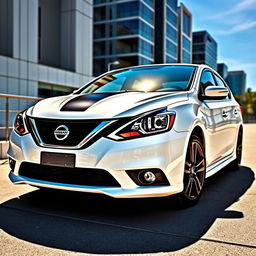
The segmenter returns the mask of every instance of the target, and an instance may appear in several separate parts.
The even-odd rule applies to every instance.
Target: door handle
[[[225,111],[223,111],[222,114],[223,117],[226,118],[228,117],[228,113]]]

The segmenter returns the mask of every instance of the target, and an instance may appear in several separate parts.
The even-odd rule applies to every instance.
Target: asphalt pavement
[[[136,254],[181,255],[256,255],[256,184],[255,180],[256,164],[256,124],[246,124],[245,129],[243,158],[241,169],[236,171],[226,168],[208,180],[202,197],[197,205],[188,209],[176,209],[166,198],[144,199],[115,199],[104,196],[74,192],[42,190],[26,185],[13,185],[8,179],[8,166],[4,160],[0,160],[0,256],[15,255],[33,256],[38,255],[63,255],[110,254]]]

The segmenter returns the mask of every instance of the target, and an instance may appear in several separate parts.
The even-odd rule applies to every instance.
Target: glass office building
[[[242,96],[244,94],[246,87],[246,73],[243,71],[230,71],[232,72],[228,72],[228,75],[226,81],[230,88],[233,94],[236,95]]]
[[[95,76],[107,71],[108,64],[114,61],[119,61],[119,65],[112,68],[138,65],[149,64],[154,62],[154,0],[129,0],[125,1],[115,0],[95,0],[94,3],[94,46],[93,73]]]
[[[193,45],[192,54],[193,52],[192,58],[192,62],[196,64],[204,64],[208,65],[216,70],[217,70],[217,43],[207,31],[201,31],[197,32],[193,32]]]
[[[228,68],[226,64],[222,63],[218,63],[217,66],[217,72],[221,75],[223,79],[226,79],[228,75]]]
[[[178,62],[183,63],[191,63],[192,59],[192,15],[186,7],[185,7],[182,3],[178,9]]]
[[[155,56],[155,63],[173,63],[178,61],[178,21],[177,4],[177,0],[156,0],[155,3]]]

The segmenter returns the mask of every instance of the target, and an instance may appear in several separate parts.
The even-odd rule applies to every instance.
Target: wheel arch
[[[190,137],[193,135],[195,135],[201,139],[204,149],[205,151],[205,138],[203,130],[200,126],[195,126],[192,131]]]
[[[238,133],[239,135],[240,131],[243,137],[243,126],[242,123],[239,127]]]

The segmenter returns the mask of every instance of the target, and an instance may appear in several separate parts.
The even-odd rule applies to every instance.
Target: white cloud
[[[252,7],[255,8],[256,0],[242,0],[244,1],[240,1],[236,6],[236,9],[240,10],[243,9],[241,10],[247,9],[251,9]]]
[[[243,1],[239,1],[233,6],[229,6],[229,10],[222,12],[220,12],[217,14],[209,17],[209,19],[226,19],[228,15],[229,16],[233,14],[239,13],[243,11],[256,10],[256,0],[241,0]]]
[[[233,34],[244,31],[251,29],[255,27],[256,27],[256,21],[249,21],[245,22],[241,24],[236,25],[229,29],[223,30],[218,30],[217,33],[223,35],[228,35]]]

